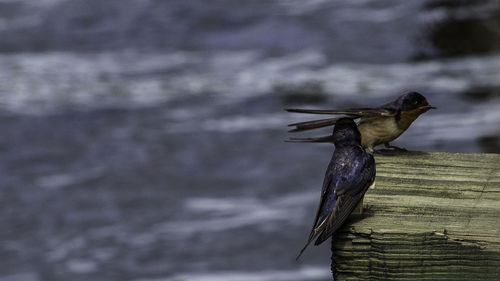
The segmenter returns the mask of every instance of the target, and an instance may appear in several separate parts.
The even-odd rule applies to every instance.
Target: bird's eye
[[[413,105],[416,105],[420,102],[417,100],[416,99],[413,103],[415,104]]]

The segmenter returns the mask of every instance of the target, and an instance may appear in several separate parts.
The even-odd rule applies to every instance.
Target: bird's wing
[[[336,233],[361,200],[364,194],[346,194],[338,197],[337,201],[336,206],[333,212],[328,215],[325,219],[323,230],[316,240],[314,244],[319,245],[330,237],[335,233]]]
[[[352,109],[330,110],[302,109],[286,109],[288,112],[301,113],[319,114],[340,115],[346,115],[354,119],[362,117],[371,116],[395,116],[396,112],[393,110],[385,108],[350,108]],[[339,118],[326,118],[328,119],[315,120],[295,123],[287,125],[291,126],[296,128],[289,130],[289,132],[297,132],[319,128],[334,125]]]
[[[338,180],[334,182],[335,186],[335,189],[339,196],[343,195],[346,193],[356,194],[362,192],[373,182],[375,175],[375,161],[372,154],[367,153],[361,146],[358,146],[355,151],[349,151],[347,159],[342,165],[342,171],[338,173],[343,176],[338,177]]]
[[[285,109],[289,112],[300,113],[321,114],[336,115],[345,115],[358,117],[374,115],[391,116],[394,114],[393,110],[387,108],[378,107],[374,108],[354,108],[334,110],[309,109]]]
[[[337,157],[334,155],[331,162],[328,167],[323,184],[321,195],[320,203],[317,210],[313,226],[307,242],[300,252],[296,259],[298,259],[313,239],[319,236],[315,243],[316,246],[327,239],[339,229],[351,213],[362,198],[369,186],[373,183],[375,176],[375,163],[372,155],[365,152],[363,148],[359,147],[361,154],[357,153],[352,153],[347,156],[347,160],[341,164],[334,161]]]
[[[335,191],[338,197],[333,212],[329,213],[324,219],[325,223],[323,225],[321,233],[315,243],[315,245],[320,244],[338,231],[363,197],[366,191],[373,182],[375,177],[375,163],[372,155],[364,152],[362,160],[357,163],[350,163],[346,166],[352,166],[345,170],[350,172],[340,177],[338,181],[333,182]]]

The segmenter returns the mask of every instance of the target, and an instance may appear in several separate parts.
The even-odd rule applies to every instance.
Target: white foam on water
[[[361,21],[382,22],[389,21],[401,14],[397,11],[403,9],[409,13],[417,10],[414,4],[409,1],[400,0],[398,1],[391,1],[391,5],[385,8],[382,8],[377,5],[372,5],[373,1],[380,5],[380,1],[368,0],[339,1],[323,0],[278,0],[277,2],[287,15],[296,15],[307,14],[320,9],[328,9],[335,21],[349,20],[347,21]],[[332,5],[334,5],[335,9],[331,9]]]
[[[331,273],[329,269],[330,268],[309,266],[303,266],[298,269],[292,270],[262,270],[254,272],[242,271],[225,271],[201,273],[194,273],[178,274],[171,277],[161,278],[150,278],[142,279],[144,278],[133,280],[136,281],[287,281],[318,280],[325,280],[331,278]]]
[[[21,272],[23,273],[18,273],[4,276],[0,276],[0,281],[37,281],[41,280],[38,274],[34,272]]]
[[[266,129],[282,127],[288,123],[290,119],[284,112],[273,114],[262,114],[258,116],[235,116],[218,119],[209,119],[204,122],[200,125],[200,129],[210,131],[230,132],[262,130]]]
[[[157,224],[145,232],[140,233],[129,239],[132,244],[139,245],[148,244],[163,236],[172,239],[177,239],[181,237],[184,239],[190,235],[201,233],[217,232],[257,225],[263,227],[276,225],[278,223],[295,224],[301,222],[300,218],[305,216],[308,203],[312,203],[316,201],[318,195],[308,192],[302,192],[284,195],[280,198],[265,199],[251,198],[187,198],[184,205],[184,211],[189,212],[194,219],[169,221]]]
[[[68,186],[97,178],[103,175],[104,170],[99,168],[95,168],[87,171],[83,171],[76,173],[68,173],[60,174],[46,175],[37,179],[36,180],[36,184],[42,188],[53,190],[63,188]]]
[[[56,261],[64,259],[72,252],[78,249],[80,249],[88,245],[86,239],[81,236],[77,236],[67,241],[54,241],[53,248],[48,251],[46,255],[47,260],[52,261]]]
[[[266,57],[255,51],[223,51],[206,53],[196,52],[174,51],[167,54],[124,52],[93,54],[54,53],[10,55],[0,55],[1,74],[0,79],[0,92],[3,96],[1,107],[20,113],[52,111],[60,106],[95,107],[118,105],[150,105],[176,97],[214,93],[215,102],[237,101],[258,94],[273,92],[275,85],[299,84],[314,81],[322,84],[326,93],[356,97],[380,95],[389,97],[404,90],[424,87],[433,91],[464,91],[475,86],[500,86],[500,56],[474,57],[414,63],[379,64],[355,63],[340,63],[325,65],[325,56],[320,50],[310,49],[275,58]]]
[[[94,272],[98,270],[98,265],[94,261],[86,259],[71,259],[67,261],[66,262],[66,266],[69,271],[78,274],[86,274]]]

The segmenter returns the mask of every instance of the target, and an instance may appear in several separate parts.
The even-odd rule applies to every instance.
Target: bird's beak
[[[427,105],[422,107],[422,108],[427,110],[434,109],[438,109],[435,107],[430,105],[429,101],[426,99],[425,100],[425,101]]]

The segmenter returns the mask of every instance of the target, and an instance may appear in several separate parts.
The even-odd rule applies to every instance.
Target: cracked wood
[[[463,154],[428,152],[407,152],[376,156],[377,173],[376,188],[368,191],[364,199],[364,213],[353,215],[333,243],[332,266],[337,273],[337,280],[500,280],[500,154]]]

